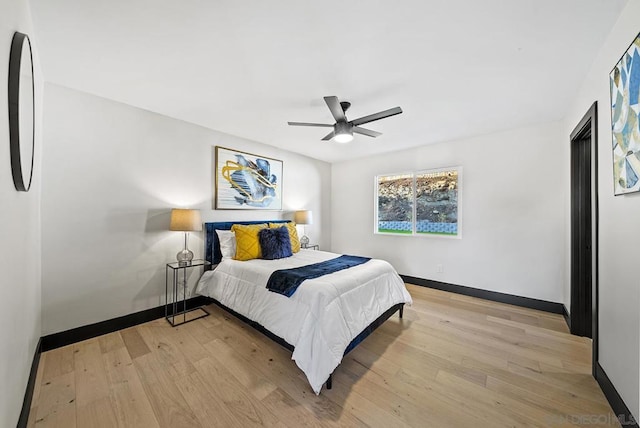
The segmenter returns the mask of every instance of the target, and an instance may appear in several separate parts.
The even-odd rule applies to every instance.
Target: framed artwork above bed
[[[282,210],[283,161],[227,148],[215,146],[215,209],[250,210]]]

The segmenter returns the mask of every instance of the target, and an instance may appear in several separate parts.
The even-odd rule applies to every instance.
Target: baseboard
[[[563,311],[563,315],[565,319],[565,321],[570,331],[571,329],[571,319],[568,310],[565,305],[562,305]]]
[[[34,355],[24,397],[21,411],[17,425],[17,428],[23,428],[27,427],[28,419],[30,411],[38,368],[42,351],[41,349],[42,339],[41,337],[37,344]]]
[[[558,314],[564,314],[566,310],[563,304],[554,302],[519,296],[458,285],[404,275],[400,275],[403,280],[408,283],[441,290],[484,299],[543,311]]]
[[[613,384],[598,361],[595,366],[595,377],[610,405],[620,424],[624,427],[631,427],[638,428],[639,426],[635,418],[632,414],[615,388]]]
[[[165,316],[165,306],[163,305],[113,319],[112,319],[45,336],[41,338],[41,352],[45,352],[54,349],[102,335],[114,332],[126,328],[161,318]],[[197,296],[187,300],[187,309],[192,308],[210,303],[210,298],[203,296]]]

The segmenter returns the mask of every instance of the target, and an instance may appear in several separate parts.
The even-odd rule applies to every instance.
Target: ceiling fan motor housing
[[[341,122],[336,122],[334,126],[334,130],[336,134],[347,134],[352,132],[350,123],[339,121]]]

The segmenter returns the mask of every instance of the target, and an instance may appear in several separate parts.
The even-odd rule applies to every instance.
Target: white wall
[[[603,45],[588,74],[564,124],[565,140],[592,103],[598,101],[598,149],[599,237],[600,241],[599,252],[599,357],[601,365],[636,418],[640,416],[639,407],[639,372],[640,354],[639,347],[640,325],[639,309],[640,299],[640,274],[638,270],[638,240],[640,236],[640,193],[617,196],[613,196],[613,174],[612,169],[610,99],[609,90],[609,73],[640,30],[637,19],[640,14],[640,0],[631,0],[626,7]],[[570,292],[570,284],[567,280],[564,293],[568,296]]]
[[[168,231],[170,208],[175,207],[200,208],[204,221],[251,220],[290,218],[293,210],[304,208],[313,210],[315,224],[308,227],[308,234],[324,248],[330,247],[330,237],[321,233],[330,229],[330,165],[266,145],[250,141],[63,87],[47,84],[45,90],[44,153],[42,207],[42,303],[43,335],[65,330],[161,305],[164,301],[165,263],[175,261],[175,255],[183,244],[183,233]],[[218,145],[284,160],[284,211],[213,211],[214,149]],[[193,233],[189,245],[199,258],[203,255],[202,233]]]
[[[8,62],[12,37],[16,30],[33,36],[31,16],[27,0],[1,0],[0,5],[0,62],[0,137],[0,213],[0,270],[2,274],[0,282],[0,299],[3,303],[3,308],[0,312],[0,415],[0,426],[5,427],[13,426],[17,423],[36,346],[41,333],[40,316],[40,205],[41,156],[40,125],[36,126],[36,165],[31,189],[28,193],[16,191],[12,179],[10,162],[7,99]],[[36,74],[36,94],[41,97],[42,88],[37,57],[37,46],[31,36],[35,58],[34,63]],[[41,102],[37,99],[37,110],[41,109]]]
[[[565,186],[562,169],[567,167],[557,154],[560,134],[560,123],[552,123],[482,136],[335,164],[332,169],[332,247],[333,251],[369,255],[390,261],[401,274],[494,291],[558,302],[562,301],[562,283],[565,266],[564,249],[564,210]],[[462,239],[378,235],[374,234],[374,177],[379,174],[452,166],[463,165],[462,224]],[[444,272],[436,273],[437,264],[442,264]],[[391,139],[383,144],[394,144]]]

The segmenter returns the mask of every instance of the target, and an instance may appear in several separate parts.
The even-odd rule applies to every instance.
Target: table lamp
[[[171,231],[181,231],[185,232],[184,249],[177,253],[177,260],[181,265],[185,265],[192,261],[194,256],[193,252],[188,249],[188,231],[202,231],[202,224],[200,211],[196,209],[172,209],[171,213],[170,228]]]
[[[312,218],[312,212],[309,210],[299,210],[294,213],[294,222],[297,224],[303,225],[303,235],[300,239],[301,246],[306,248],[309,244],[309,239],[306,235],[306,230],[304,225],[309,225],[313,223]]]

